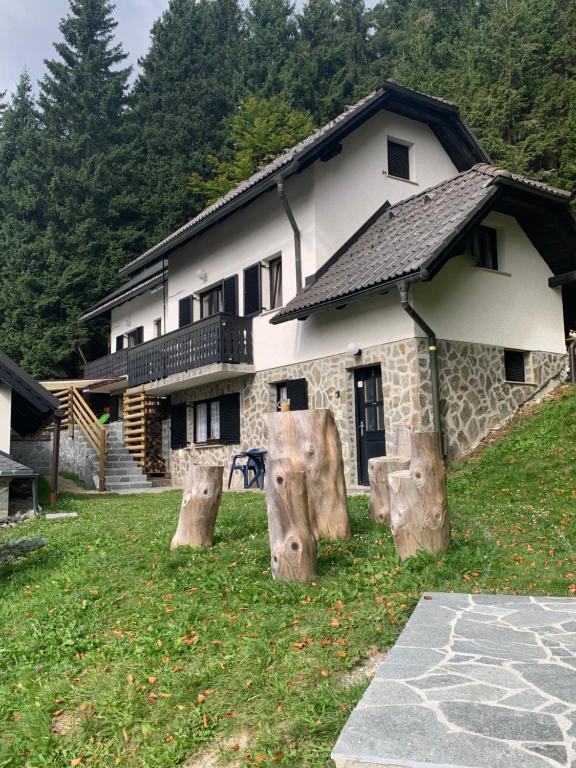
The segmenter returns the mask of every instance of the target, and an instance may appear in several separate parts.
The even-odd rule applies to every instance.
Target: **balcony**
[[[129,387],[145,384],[176,374],[213,364],[252,364],[252,319],[221,313],[196,322],[132,348],[121,350],[88,363],[85,368],[85,378],[100,378],[105,379],[127,376]]]

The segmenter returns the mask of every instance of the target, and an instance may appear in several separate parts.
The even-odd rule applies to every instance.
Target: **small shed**
[[[59,406],[58,400],[4,353],[0,351],[0,522],[8,517],[9,483],[16,477],[32,479],[34,507],[38,506],[36,489],[37,473],[10,457],[10,439],[12,430],[22,437],[32,435],[52,422]],[[54,467],[57,468],[57,454],[53,458]]]

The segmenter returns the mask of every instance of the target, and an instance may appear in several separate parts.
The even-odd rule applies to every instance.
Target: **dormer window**
[[[494,228],[486,226],[479,226],[473,236],[472,243],[472,248],[474,261],[477,267],[492,270],[497,272],[499,268],[498,249],[498,233]]]
[[[387,143],[388,167],[388,175],[397,178],[410,180],[410,147],[406,145],[393,140],[389,139]]]

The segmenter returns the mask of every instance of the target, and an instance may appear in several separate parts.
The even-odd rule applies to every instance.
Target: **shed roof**
[[[0,478],[13,478],[22,477],[24,478],[37,477],[38,473],[14,460],[6,453],[0,450]]]
[[[344,138],[380,110],[385,109],[428,123],[451,158],[459,171],[465,170],[478,162],[489,162],[489,158],[459,114],[457,106],[448,101],[427,95],[386,80],[373,91],[334,119],[288,150],[227,193],[188,222],[121,269],[119,274],[129,274],[143,267],[215,223],[222,218],[274,186],[278,176],[286,177],[299,172],[316,160],[325,156]]]
[[[569,193],[546,184],[527,179],[487,164],[478,164],[471,169],[392,206],[386,203],[334,255],[316,274],[313,283],[306,287],[270,320],[273,324],[304,316],[322,307],[343,305],[353,298],[381,290],[383,286],[404,279],[427,280],[438,270],[450,251],[487,213],[502,196],[519,197],[515,204],[520,207],[527,196],[541,206],[560,205],[565,215],[568,235],[572,221],[572,251],[560,244],[556,254],[550,253],[549,265],[555,273],[565,271],[569,259],[574,264],[576,257],[576,229],[574,219],[566,204],[570,197]],[[552,248],[549,236],[548,243],[539,243],[541,249]],[[523,226],[529,230],[531,225],[518,214]],[[533,232],[533,239],[538,239],[538,232]]]

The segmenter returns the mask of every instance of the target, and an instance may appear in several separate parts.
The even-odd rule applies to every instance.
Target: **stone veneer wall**
[[[223,464],[227,473],[233,454],[254,447],[267,447],[266,415],[276,410],[276,384],[288,379],[307,378],[309,408],[331,408],[340,434],[347,485],[353,485],[357,483],[354,384],[354,368],[381,363],[383,388],[385,395],[385,429],[389,435],[395,423],[409,423],[416,427],[414,420],[419,401],[417,339],[410,339],[396,343],[382,345],[364,350],[360,356],[338,355],[273,369],[236,379],[196,387],[173,393],[172,404],[185,402],[189,404],[230,392],[240,392],[241,424],[241,443],[237,445],[212,447],[193,446],[171,452],[171,471],[174,485],[182,485],[186,470],[190,463]],[[188,439],[193,437],[193,408],[188,411]],[[236,472],[232,487],[241,487],[241,474]]]
[[[486,434],[507,419],[522,405],[534,397],[542,389],[561,374],[566,366],[566,354],[536,351],[527,353],[525,367],[526,383],[505,382],[504,349],[496,346],[441,340],[438,343],[438,359],[442,425],[448,444],[448,459],[453,460],[475,447]],[[430,374],[426,341],[422,338],[419,342],[418,358],[420,385],[421,429],[431,429],[433,424],[431,402]]]
[[[21,438],[13,436],[11,440],[10,451],[12,458],[33,470],[41,475],[49,475],[50,473],[52,458],[52,439],[51,435],[44,435],[34,438]]]
[[[78,426],[74,426],[74,439],[68,436],[67,430],[62,430],[60,434],[59,469],[73,473],[80,477],[88,487],[94,488],[94,476],[98,474],[98,458],[96,453],[90,444],[82,434]]]
[[[341,437],[346,479],[348,486],[357,484],[354,384],[354,368],[381,364],[386,434],[390,437],[394,424],[409,424],[414,429],[432,429],[431,393],[427,343],[424,338],[413,338],[363,350],[360,356],[338,355],[261,372],[233,380],[222,381],[177,392],[172,395],[172,402],[189,404],[230,392],[240,392],[241,424],[241,442],[237,445],[194,447],[169,452],[169,421],[163,424],[163,444],[170,461],[173,483],[181,486],[189,463],[224,464],[226,482],[232,455],[249,448],[267,446],[266,415],[276,409],[276,384],[287,379],[307,378],[309,408],[331,408]],[[485,434],[508,417],[562,371],[565,365],[565,355],[536,351],[529,354],[526,368],[527,384],[505,383],[503,347],[439,340],[438,345],[442,419],[449,450],[449,459],[453,459],[474,447]],[[188,410],[188,434],[191,441],[193,434],[193,408]],[[232,488],[241,486],[241,474],[236,472]]]

